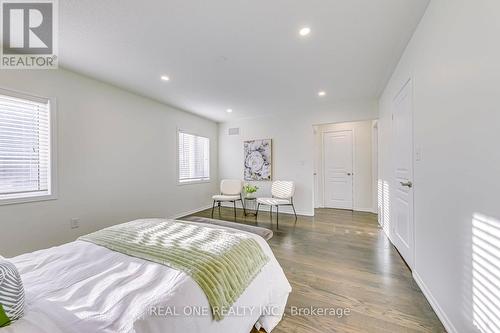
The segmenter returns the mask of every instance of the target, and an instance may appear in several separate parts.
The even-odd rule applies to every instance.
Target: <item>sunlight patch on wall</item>
[[[380,179],[378,179],[377,184],[377,208],[379,223],[382,227],[384,225],[383,214],[382,216],[383,208],[383,181]]]
[[[385,232],[389,235],[391,223],[390,216],[390,187],[388,182],[387,181],[383,181],[381,185],[382,206],[383,225],[382,226]],[[379,189],[380,191],[380,187],[379,185]]]
[[[472,222],[472,279],[473,323],[482,333],[495,333],[500,332],[500,221],[494,218],[488,217],[481,214],[474,214]]]

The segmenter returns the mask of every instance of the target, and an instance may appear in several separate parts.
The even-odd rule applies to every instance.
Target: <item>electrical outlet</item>
[[[77,218],[72,218],[70,222],[70,227],[71,229],[75,229],[79,228],[80,224],[80,220]]]

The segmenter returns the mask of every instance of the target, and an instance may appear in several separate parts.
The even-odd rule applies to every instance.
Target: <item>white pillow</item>
[[[0,257],[0,327],[7,326],[14,321],[19,319],[24,315],[25,303],[25,296],[22,281],[18,271],[14,264],[7,260]]]

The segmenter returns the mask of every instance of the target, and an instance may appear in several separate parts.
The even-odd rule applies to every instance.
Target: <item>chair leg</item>
[[[245,203],[242,197],[241,192],[240,194],[240,198],[244,212],[244,216],[247,216],[246,210]]]
[[[260,206],[260,202],[259,204],[258,202],[257,207],[255,214],[255,218],[257,221],[257,218]]]
[[[277,214],[276,213],[277,217],[276,219],[277,225],[277,229],[279,229],[279,223],[278,225],[279,215],[279,207],[277,204],[276,208]]]
[[[219,219],[221,216],[221,202],[218,202],[218,207]]]
[[[234,210],[234,214],[235,220],[235,222],[237,218],[236,213],[236,201],[233,201]]]
[[[295,221],[297,221],[297,216],[294,206],[293,202],[292,205],[292,206],[294,213],[295,217]]]
[[[214,214],[214,210],[216,201],[214,199],[211,213],[211,218],[215,217],[213,216]]]
[[[272,222],[272,204],[270,207],[270,216]]]

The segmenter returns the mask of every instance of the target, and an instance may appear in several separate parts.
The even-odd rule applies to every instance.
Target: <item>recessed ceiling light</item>
[[[311,30],[309,27],[304,27],[299,30],[299,34],[302,36],[306,36],[310,34]]]
[[[170,81],[170,78],[168,76],[164,75],[162,77],[161,75],[161,80],[166,81]]]
[[[318,91],[318,96],[322,97],[326,95],[326,92],[324,91],[320,91],[319,93]]]
[[[234,111],[231,109],[227,109],[226,111],[227,113],[231,113]]]

